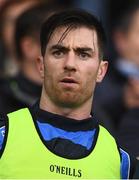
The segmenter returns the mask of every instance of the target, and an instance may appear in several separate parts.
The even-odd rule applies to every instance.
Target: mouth
[[[77,81],[75,79],[71,78],[65,78],[61,80],[62,83],[73,84],[77,84]]]
[[[72,88],[77,88],[78,84],[79,84],[75,79],[70,77],[65,77],[67,78],[63,78],[60,82],[61,85],[64,89],[69,90],[74,89]]]

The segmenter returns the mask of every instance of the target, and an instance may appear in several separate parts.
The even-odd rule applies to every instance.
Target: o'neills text
[[[50,165],[50,170],[51,172],[65,175],[76,177],[81,177],[82,175],[81,170],[77,169],[79,170],[75,169],[73,169],[69,167],[60,166],[54,165]]]

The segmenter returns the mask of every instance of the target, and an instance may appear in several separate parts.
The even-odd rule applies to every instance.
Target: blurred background
[[[106,33],[107,39],[107,44],[105,48],[105,53],[104,60],[109,60],[109,68],[106,76],[104,80],[101,84],[97,84],[94,101],[92,109],[92,115],[95,118],[113,134],[121,146],[127,151],[135,157],[139,157],[139,130],[138,132],[139,126],[139,0],[81,0],[0,0],[0,113],[7,113],[25,107],[29,107],[39,99],[41,91],[41,79],[37,70],[36,59],[40,53],[39,34],[41,25],[45,19],[55,12],[63,9],[74,8],[76,7],[84,9],[95,15],[102,23]]]

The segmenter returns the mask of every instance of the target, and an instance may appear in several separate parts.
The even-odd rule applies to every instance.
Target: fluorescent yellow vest
[[[8,134],[7,143],[3,154],[0,160],[0,179],[34,179],[120,179],[120,156],[114,138],[110,135],[106,129],[100,126],[100,129],[97,142],[93,151],[88,156],[81,159],[73,160],[68,159],[60,157],[54,154],[48,150],[41,140],[35,128],[30,111],[26,108],[9,114],[9,130]]]

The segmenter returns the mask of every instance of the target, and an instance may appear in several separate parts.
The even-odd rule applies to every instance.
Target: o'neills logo
[[[81,177],[82,175],[82,174],[81,170],[71,169],[73,168],[67,167],[54,165],[50,165],[50,170],[51,172],[65,175],[76,177]]]

